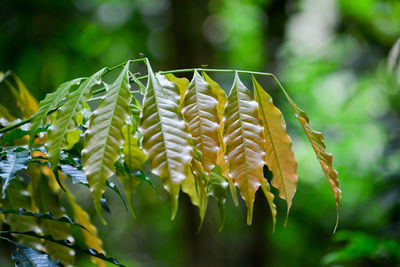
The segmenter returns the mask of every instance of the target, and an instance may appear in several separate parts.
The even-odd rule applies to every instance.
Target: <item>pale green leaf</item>
[[[79,84],[82,78],[78,78],[80,79],[75,79],[60,85],[55,92],[47,94],[44,100],[40,101],[38,110],[33,116],[31,121],[31,125],[29,129],[29,137],[30,135],[29,143],[29,147],[32,148],[37,129],[42,125],[46,118],[49,112],[58,107],[60,102],[68,93],[71,87],[75,85]]]
[[[65,150],[67,150],[72,149],[75,144],[79,142],[80,138],[80,136],[82,132],[80,129],[76,129],[68,132],[66,136],[66,140],[67,146],[66,144]]]
[[[180,105],[182,108],[182,106],[185,96],[187,90],[189,85],[189,80],[185,78],[179,78],[172,74],[166,74],[164,75],[169,81],[174,82],[175,82],[179,89],[180,97]]]
[[[85,131],[84,146],[82,152],[83,170],[87,178],[92,193],[95,209],[105,225],[106,223],[101,214],[101,205],[100,201],[105,190],[107,180],[115,171],[114,164],[120,154],[120,149],[123,140],[122,131],[126,121],[129,117],[129,105],[131,98],[131,94],[129,90],[130,86],[128,73],[129,69],[129,63],[127,63],[119,76],[106,93],[98,108],[92,114],[89,128]]]
[[[106,69],[104,68],[99,71],[90,77],[85,80],[74,92],[70,93],[64,105],[58,109],[56,117],[57,117],[56,121],[49,127],[48,132],[48,139],[46,143],[46,148],[48,152],[48,159],[51,164],[53,169],[55,169],[59,161],[60,154],[63,149],[67,146],[66,137],[68,132],[73,129],[77,126],[75,119],[79,111],[82,109],[85,102],[89,97],[91,93],[91,89],[95,84],[99,84],[101,80],[101,76]]]

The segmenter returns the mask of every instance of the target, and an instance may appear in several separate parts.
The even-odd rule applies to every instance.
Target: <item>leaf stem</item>
[[[293,102],[275,75],[271,73],[250,71],[243,70],[223,69],[196,68],[191,68],[187,69],[179,69],[167,71],[160,71],[159,74],[169,74],[189,72],[194,72],[195,70],[199,71],[208,72],[227,73],[231,72],[234,73],[236,72],[239,73],[266,76],[272,77],[283,92],[289,100],[291,102]],[[102,76],[108,73],[123,66],[129,62],[133,63],[136,62],[144,62],[149,65],[149,60],[146,58],[139,58],[141,59],[129,60],[117,65],[106,69]],[[31,122],[33,116],[14,124],[1,129],[0,128],[0,133],[6,132],[14,129],[27,123]],[[132,78],[132,82],[138,83],[138,81],[148,78],[148,75],[144,75],[144,76]],[[106,87],[104,87],[93,91],[93,95],[106,91]],[[50,114],[58,109],[55,109],[51,111],[48,113]]]

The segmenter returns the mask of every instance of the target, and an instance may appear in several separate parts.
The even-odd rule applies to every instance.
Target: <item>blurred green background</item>
[[[285,216],[283,200],[278,200],[278,223],[276,231],[272,233],[271,219],[266,201],[262,195],[257,195],[253,225],[248,227],[245,220],[245,208],[242,202],[238,209],[228,198],[225,228],[218,233],[219,217],[215,202],[211,200],[201,232],[196,233],[199,222],[196,208],[192,207],[187,196],[181,194],[181,203],[177,218],[171,222],[169,202],[146,184],[140,185],[136,197],[137,219],[126,212],[120,199],[113,193],[108,193],[111,215],[107,216],[109,226],[103,226],[95,214],[88,190],[79,186],[73,187],[82,204],[88,209],[98,227],[106,252],[128,266],[400,266],[400,134],[400,112],[399,83],[387,69],[387,59],[390,50],[400,36],[400,1],[396,0],[240,0],[146,0],[130,1],[80,0],[34,0],[1,0],[0,5],[0,70],[12,69],[20,76],[35,97],[40,100],[60,84],[70,79],[89,75],[104,66],[110,66],[144,55],[149,58],[155,70],[199,67],[243,69],[275,73],[297,104],[307,112],[314,128],[324,133],[329,152],[333,153],[342,191],[341,219],[336,235],[332,234],[336,216],[333,195],[313,151],[284,98],[273,82],[266,78],[259,79],[274,98],[275,103],[283,110],[293,140],[298,161],[299,184],[287,228],[283,227]],[[228,91],[234,77],[230,74],[212,76]],[[0,252],[0,266],[12,265],[10,258],[11,249],[3,248]],[[92,266],[87,256],[78,255],[77,266]]]

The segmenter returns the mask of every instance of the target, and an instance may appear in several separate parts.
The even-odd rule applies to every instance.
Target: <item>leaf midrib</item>
[[[248,199],[250,197],[249,182],[248,172],[249,172],[248,168],[247,159],[247,154],[246,143],[243,126],[243,122],[241,114],[241,107],[240,103],[241,101],[239,97],[239,90],[237,82],[235,86],[236,90],[238,110],[239,119],[241,132],[243,147],[244,160],[246,172],[246,183],[247,195]],[[249,201],[249,200],[250,199],[246,200]]]
[[[105,141],[101,149],[102,150],[101,157],[100,166],[99,175],[103,173],[104,168],[104,164],[103,164],[105,156],[104,157],[105,151],[105,149],[108,145],[109,135],[110,129],[113,124],[114,119],[114,115],[118,100],[119,100],[123,82],[123,77],[118,85],[118,90],[113,93],[116,94],[116,98],[113,104],[113,106],[110,118],[111,119],[107,120],[111,122],[106,124],[109,125],[106,127],[107,131],[107,135],[106,136]],[[108,179],[108,178],[109,177],[105,178]]]
[[[266,120],[263,105],[261,105],[261,97],[259,91],[258,91],[259,89],[256,85],[255,87],[256,91],[259,101],[260,99],[259,107],[261,110],[263,117],[264,124],[266,129],[267,129],[268,135],[273,149],[276,160],[278,167],[282,183],[285,195],[287,201],[289,201],[288,197],[285,183],[283,178],[281,166],[280,161],[278,158],[274,142],[271,135],[269,126]]]

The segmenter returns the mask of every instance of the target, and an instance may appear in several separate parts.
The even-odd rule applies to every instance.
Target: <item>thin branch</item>
[[[191,68],[189,69],[181,69],[166,71],[159,71],[160,74],[169,74],[189,72],[193,72],[196,70],[198,71],[223,73],[236,72],[240,73],[272,77],[283,92],[289,100],[291,102],[293,102],[275,75],[271,73],[250,71],[243,70],[223,69],[218,69],[196,68]],[[107,68],[103,75],[114,70],[123,66],[129,62],[143,62],[143,60],[146,64],[150,64],[147,58],[142,58],[140,59],[130,60],[126,62],[122,63],[110,68]],[[13,125],[8,126],[4,128],[0,129],[0,133],[12,130],[27,123],[31,122],[33,116],[24,120]],[[148,78],[148,74],[140,77],[137,77],[132,73],[133,78],[129,81],[137,83],[141,80]],[[95,95],[106,91],[106,88],[103,87],[92,92]],[[58,109],[58,107],[48,113],[50,114]],[[101,98],[96,98],[90,101],[98,100]]]

